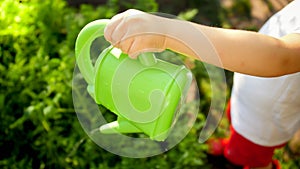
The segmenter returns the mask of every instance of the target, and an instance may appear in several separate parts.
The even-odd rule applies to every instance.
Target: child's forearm
[[[248,31],[235,30],[216,28],[205,26],[183,21],[175,21],[174,24],[177,24],[177,29],[172,29],[178,33],[170,33],[178,38],[171,37],[167,38],[167,43],[166,47],[177,52],[181,53],[214,65],[237,72],[260,76],[278,76],[298,72],[300,71],[300,34],[289,35],[280,39],[278,39],[268,36]],[[195,27],[194,30],[190,27],[189,31],[180,28],[187,28],[186,24],[191,24]],[[185,35],[181,32],[186,32]],[[194,34],[192,35],[186,35],[187,34]]]

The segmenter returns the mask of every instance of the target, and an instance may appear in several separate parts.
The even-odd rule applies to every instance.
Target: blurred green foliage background
[[[0,168],[8,169],[31,168],[93,168],[106,169],[111,168],[122,169],[133,168],[138,169],[150,168],[174,169],[214,168],[214,163],[221,161],[212,161],[206,153],[207,149],[206,145],[197,143],[198,134],[205,120],[205,113],[209,107],[210,99],[210,93],[206,91],[209,86],[209,81],[205,70],[200,62],[192,61],[187,61],[187,64],[192,65],[193,71],[200,85],[201,107],[196,123],[186,138],[179,144],[168,152],[154,157],[139,159],[134,159],[118,156],[110,153],[99,147],[88,138],[78,121],[73,108],[72,97],[72,77],[75,64],[74,45],[77,34],[86,24],[96,19],[109,18],[120,12],[130,8],[134,8],[149,12],[162,12],[176,15],[183,19],[214,26],[231,28],[236,27],[228,18],[236,15],[241,20],[251,20],[249,0],[234,1],[234,6],[225,9],[218,0],[193,0],[189,1],[171,0],[108,0],[90,1],[90,4],[85,4],[80,1],[50,0],[1,0],[0,5]],[[281,149],[276,154],[286,168],[297,168],[300,163],[299,159],[288,158],[287,160],[282,157],[286,150]],[[216,138],[225,134],[228,126],[225,121],[215,133]],[[254,25],[245,25],[244,29],[258,30]],[[227,72],[227,79],[230,87],[231,84],[232,73]],[[234,167],[226,164],[226,168]]]

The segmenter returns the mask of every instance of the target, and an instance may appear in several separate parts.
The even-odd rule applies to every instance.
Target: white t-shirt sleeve
[[[298,73],[275,78],[262,78],[236,73],[234,76],[234,83],[231,98],[231,116],[232,124],[237,132],[246,138],[257,144],[265,146],[273,146],[281,144],[287,141],[292,137],[294,132],[300,128],[300,92],[299,88],[300,80],[300,72]],[[261,28],[259,32],[266,35],[278,38],[293,33],[300,33],[300,0],[294,0],[282,10],[277,13],[267,21],[265,25]]]

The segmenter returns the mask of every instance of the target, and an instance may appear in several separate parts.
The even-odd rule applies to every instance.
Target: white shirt
[[[300,127],[300,72],[275,78],[262,78],[236,73],[234,76],[234,82],[231,99],[231,111],[232,125],[237,132],[246,138],[259,145],[268,146],[275,146],[287,142]],[[295,0],[289,4],[284,8],[269,19],[259,32],[268,35],[278,38],[291,33],[300,33],[300,0]]]

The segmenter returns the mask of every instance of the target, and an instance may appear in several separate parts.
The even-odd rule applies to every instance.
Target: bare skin
[[[133,58],[136,58],[139,53],[147,51],[161,51],[169,49],[195,59],[208,63],[236,72],[252,75],[266,77],[274,77],[293,73],[300,72],[300,34],[290,34],[278,39],[272,37],[249,31],[227,29],[210,27],[190,22],[160,17],[135,10],[128,10],[126,12],[116,15],[107,26],[104,33],[105,38],[115,46],[119,48]]]

